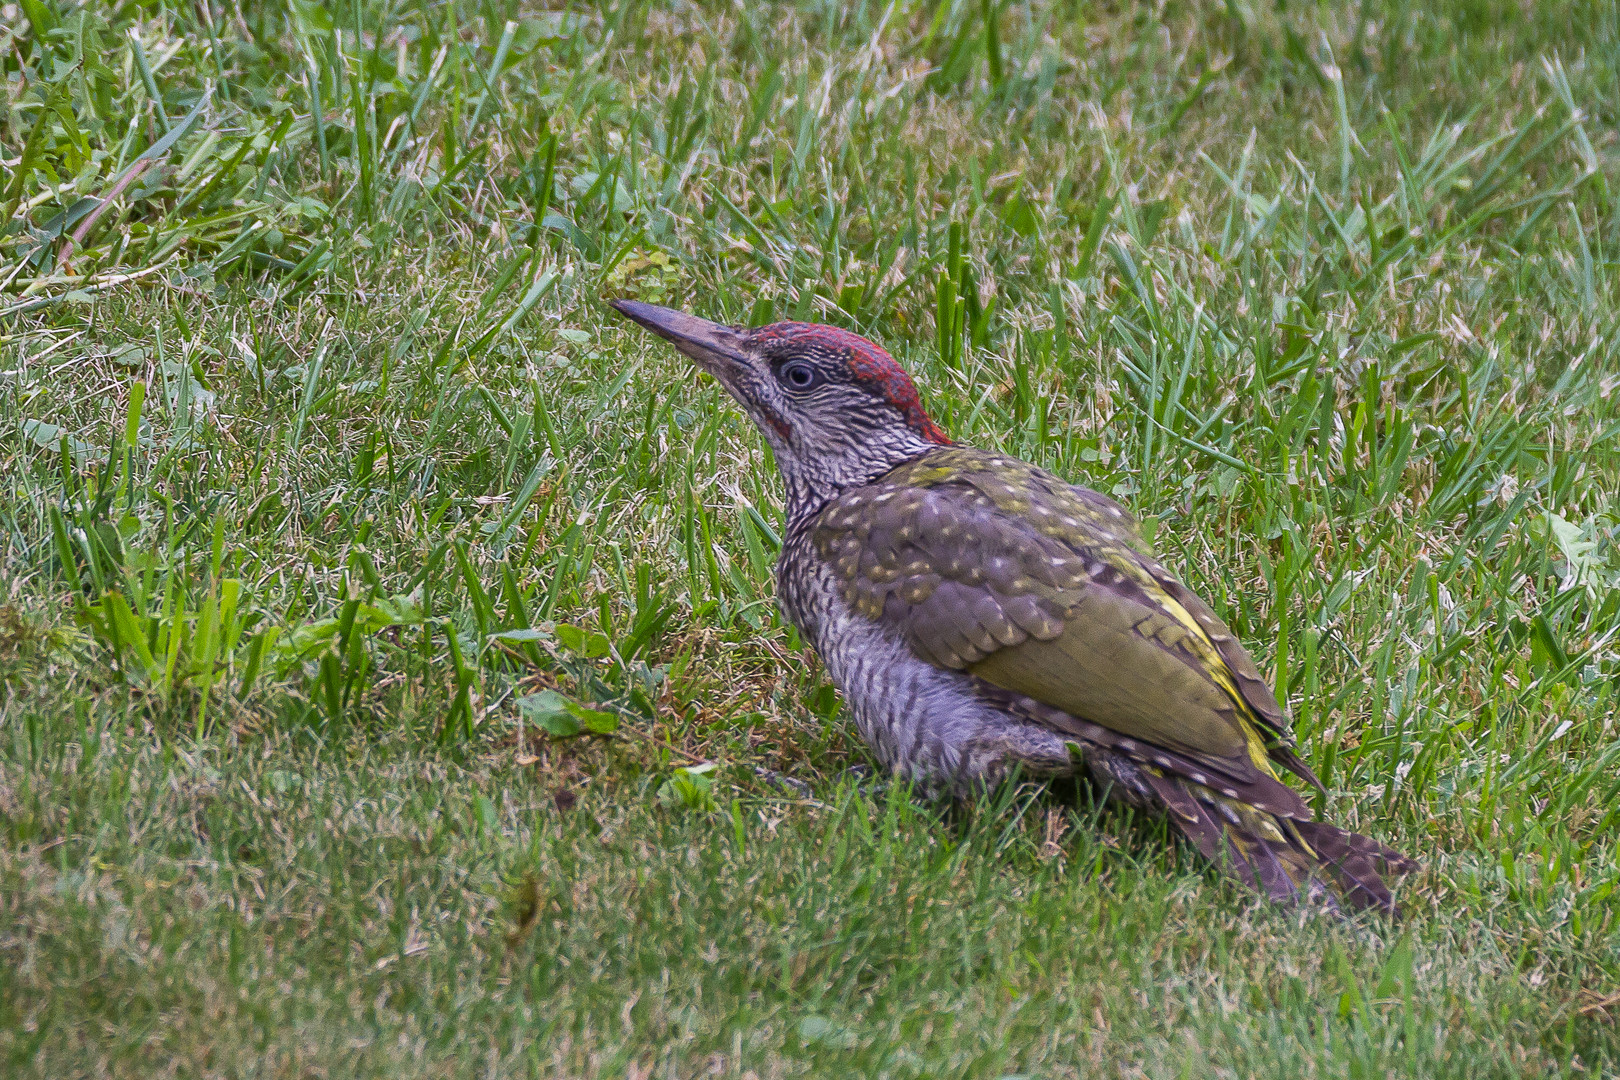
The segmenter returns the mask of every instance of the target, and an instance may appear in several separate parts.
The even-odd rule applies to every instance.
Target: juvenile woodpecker
[[[910,378],[883,348],[851,332],[825,325],[786,322],[750,329],[723,326],[679,311],[617,299],[617,311],[673,344],[735,397],[771,447],[785,487],[787,522],[775,579],[780,610],[818,652],[874,756],[893,774],[963,795],[1009,775],[1050,779],[1086,771],[1117,799],[1167,816],[1203,855],[1279,902],[1307,897],[1358,908],[1396,909],[1384,875],[1414,869],[1413,861],[1374,840],[1316,820],[1297,792],[1279,780],[1279,766],[1320,789],[1321,783],[1297,754],[1289,723],[1249,654],[1219,617],[1156,559],[1129,512],[1112,500],[1010,456],[956,445],[925,412]]]

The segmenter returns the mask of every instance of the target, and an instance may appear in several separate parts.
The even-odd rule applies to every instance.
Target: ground
[[[538,5],[507,0],[4,0],[0,18],[0,1056],[6,1076],[1294,1077],[1611,1075],[1620,1065],[1620,826],[1617,284],[1620,25],[1611,3],[1020,2]],[[1016,790],[949,812],[848,772],[868,760],[821,671],[771,603],[781,495],[762,443],[718,388],[602,304],[611,295],[679,305],[728,322],[824,319],[878,339],[916,374],[925,405],[960,440],[1017,454],[1128,503],[1170,566],[1226,618],[1276,683],[1327,791],[1317,808],[1422,859],[1397,920],[1280,909],[1219,878],[1183,844],[1079,790]]]

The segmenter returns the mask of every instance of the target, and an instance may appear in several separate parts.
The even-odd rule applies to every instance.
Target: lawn
[[[513,0],[0,0],[0,1072],[9,1077],[1528,1077],[1620,1071],[1620,550],[1620,502],[1620,17],[1609,2],[1170,2],[616,3],[556,10]],[[602,303],[623,295],[738,323],[815,318],[867,333],[909,366],[931,413],[959,440],[1016,454],[1128,503],[1169,565],[1211,602],[1280,687],[1333,818],[1423,859],[1399,892],[1405,916],[1340,918],[1268,905],[1204,867],[1190,848],[1079,788],[1014,790],[950,811],[874,781],[836,693],[771,599],[782,495],[763,444],[724,392]]]

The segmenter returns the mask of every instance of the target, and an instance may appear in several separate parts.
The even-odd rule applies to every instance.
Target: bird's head
[[[847,330],[820,324],[782,322],[751,329],[724,326],[675,310],[629,300],[613,300],[614,309],[669,342],[718,380],[750,416],[771,446],[788,490],[791,511],[820,503],[842,487],[864,483],[936,446],[950,444],[945,432],[924,412],[911,378],[883,348]]]

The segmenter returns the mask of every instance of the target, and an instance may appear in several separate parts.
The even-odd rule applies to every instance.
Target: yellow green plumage
[[[1165,814],[1204,854],[1280,901],[1311,895],[1393,910],[1381,871],[1407,869],[1410,861],[1371,840],[1315,820],[1299,795],[1278,779],[1277,765],[1321,787],[1297,754],[1287,720],[1255,663],[1221,620],[1154,557],[1130,514],[1112,500],[1014,458],[954,445],[926,414],[906,373],[877,345],[846,331],[801,322],[738,330],[642,303],[619,301],[618,310],[668,339],[717,378],[745,408],[772,449],[785,487],[789,523],[777,569],[779,606],[820,655],[878,763],[929,786],[965,793],[1011,774],[1054,778],[1085,770],[1125,801]]]
[[[1278,780],[1277,763],[1318,784],[1293,751],[1292,733],[1265,681],[1227,627],[1154,558],[1130,514],[1111,500],[1006,456],[955,446],[930,451],[825,506],[812,533],[852,609],[904,636],[918,653],[1008,694],[1008,706],[1075,735],[1085,757],[1109,759],[1109,776],[1170,811],[1172,819],[1213,859],[1238,862],[1275,894],[1309,890],[1325,859],[1305,834],[1325,835],[1297,795]],[[1389,897],[1377,875],[1358,865],[1350,879],[1366,878],[1365,901],[1382,905]]]

